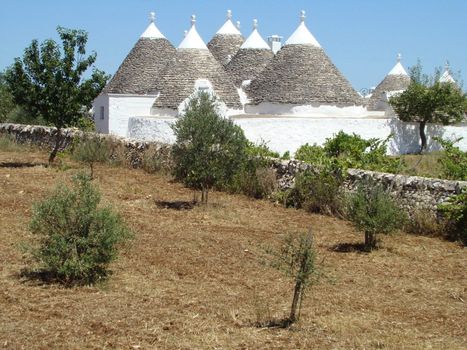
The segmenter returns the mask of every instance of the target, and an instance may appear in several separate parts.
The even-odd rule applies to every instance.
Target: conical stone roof
[[[137,94],[142,95],[150,93],[159,74],[165,67],[168,61],[174,57],[176,51],[172,44],[168,41],[155,25],[154,21],[155,15],[151,12],[149,25],[128,55],[118,69],[116,73],[103,90],[104,93],[127,94]]]
[[[409,85],[411,81],[409,76],[404,68],[401,63],[401,55],[399,54],[397,59],[397,63],[379,85],[375,89],[372,94],[368,102],[367,109],[371,111],[386,111],[392,109],[388,103],[388,99],[392,94],[406,90]]]
[[[196,82],[200,80],[207,80],[212,85],[212,89],[217,97],[229,108],[242,109],[238,92],[224,69],[207,48],[196,30],[194,17],[193,15],[191,28],[178,48],[173,60],[169,63],[160,76],[158,80],[157,89],[160,93],[152,108],[166,108],[175,110],[188,98],[195,92]]]
[[[251,104],[256,105],[264,102],[301,105],[322,104],[336,105],[340,107],[362,105],[362,99],[347,80],[339,71],[304,24],[305,14],[302,10],[301,23],[297,29],[258,78],[252,81],[248,89]]]
[[[260,35],[257,29],[257,20],[254,20],[253,26],[253,30],[251,34],[242,45],[240,49],[225,68],[231,77],[237,87],[240,87],[244,81],[252,80],[259,76],[266,66],[270,63],[274,56],[269,46]]]
[[[449,62],[446,62],[445,67],[445,69],[442,75],[440,76],[439,81],[441,83],[451,83],[456,84],[456,82],[455,80],[450,73],[450,69]]]
[[[236,28],[231,19],[232,15],[230,9],[227,13],[227,19],[223,26],[219,29],[212,39],[209,42],[207,46],[213,55],[223,66],[227,65],[230,60],[237,52],[240,48],[244,41],[244,38],[238,28]]]

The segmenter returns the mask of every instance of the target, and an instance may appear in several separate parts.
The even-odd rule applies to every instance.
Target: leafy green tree
[[[13,97],[7,86],[5,79],[4,73],[0,73],[0,122],[4,122],[7,118],[8,114],[15,108],[15,105],[13,101]]]
[[[441,83],[436,79],[431,79],[422,73],[422,68],[420,63],[411,69],[411,76],[412,80],[408,88],[399,95],[391,98],[390,103],[401,121],[408,122],[415,122],[419,123],[419,132],[421,143],[420,153],[425,151],[427,147],[426,127],[427,123],[440,123],[444,125],[454,124],[462,121],[465,117],[467,102],[467,95],[462,93],[462,91],[455,83]]]
[[[49,163],[53,162],[62,142],[62,129],[71,126],[75,126],[81,118],[85,117],[93,101],[105,85],[109,77],[103,72],[94,68],[90,78],[84,80],[83,75],[96,61],[96,53],[86,56],[87,33],[82,30],[75,30],[58,27],[57,30],[62,42],[61,46],[51,39],[39,44],[37,40],[33,40],[30,46],[26,48],[22,59],[16,58],[14,64],[7,70],[6,81],[13,96],[15,103],[23,108],[25,112],[35,117],[42,117],[47,123],[57,128],[55,144],[49,156]]]
[[[365,236],[365,251],[371,251],[377,247],[377,234],[389,234],[402,227],[405,221],[406,216],[382,186],[372,181],[365,181],[359,185],[356,192],[349,197],[347,212],[348,217],[357,229],[364,232]]]
[[[221,117],[216,111],[216,101],[212,96],[206,93],[200,93],[190,100],[183,116],[177,120],[173,127],[176,137],[176,141],[173,147],[174,171],[175,177],[183,182],[189,187],[202,191],[202,203],[208,203],[208,191],[215,186],[224,186],[230,182],[232,178],[241,167],[246,157],[247,140],[241,128],[228,119]]]
[[[52,194],[34,206],[30,226],[31,232],[39,238],[38,244],[32,247],[32,255],[39,264],[39,270],[44,276],[48,276],[66,285],[79,284],[90,284],[106,277],[109,273],[108,264],[116,258],[118,244],[131,237],[130,232],[118,214],[109,207],[103,207],[99,206],[101,195],[86,175],[79,175],[74,179],[72,188],[64,185],[57,187]]]

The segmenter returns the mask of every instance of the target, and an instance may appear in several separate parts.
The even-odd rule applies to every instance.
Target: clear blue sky
[[[21,56],[25,47],[35,38],[41,41],[47,38],[57,39],[55,26],[84,29],[89,32],[88,48],[98,53],[97,67],[113,75],[148,24],[147,16],[150,11],[156,11],[156,24],[165,36],[176,46],[180,43],[184,30],[189,28],[189,16],[196,13],[198,30],[206,44],[224,22],[227,8],[233,10],[233,20],[241,20],[243,36],[249,36],[252,19],[258,18],[260,33],[265,37],[272,34],[282,35],[285,39],[294,31],[299,21],[299,10],[304,9],[307,13],[307,25],[333,61],[357,90],[377,85],[395,63],[396,53],[402,52],[404,67],[413,66],[419,57],[426,71],[431,73],[448,59],[454,72],[461,71],[461,79],[467,83],[467,0],[236,0],[174,0],[166,1],[144,0],[0,0],[0,71],[10,65],[15,57]]]

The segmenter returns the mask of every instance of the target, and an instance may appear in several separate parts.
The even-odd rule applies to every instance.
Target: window
[[[101,106],[100,109],[100,119],[103,120],[105,119],[105,110],[104,106]]]

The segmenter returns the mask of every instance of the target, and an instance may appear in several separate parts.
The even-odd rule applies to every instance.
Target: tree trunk
[[[59,149],[60,148],[62,139],[61,128],[57,128],[57,131],[55,141],[55,145],[49,156],[49,165],[51,165],[54,161]]]
[[[202,193],[201,202],[202,204],[206,205],[208,202],[208,188],[204,186],[202,186],[201,193]]]
[[[421,142],[421,148],[420,153],[423,153],[425,150],[426,152],[427,144],[427,140],[425,132],[426,124],[425,120],[419,123],[419,131]]]
[[[376,246],[376,235],[370,232],[365,232],[365,241],[364,245],[365,247],[365,251],[371,252]]]
[[[207,204],[208,202],[208,189],[204,187],[202,187],[201,194],[202,194],[201,199],[201,203],[203,204]]]
[[[297,319],[297,307],[299,303],[302,292],[302,283],[301,281],[297,281],[295,285],[294,293],[289,320],[292,323],[296,321]]]

